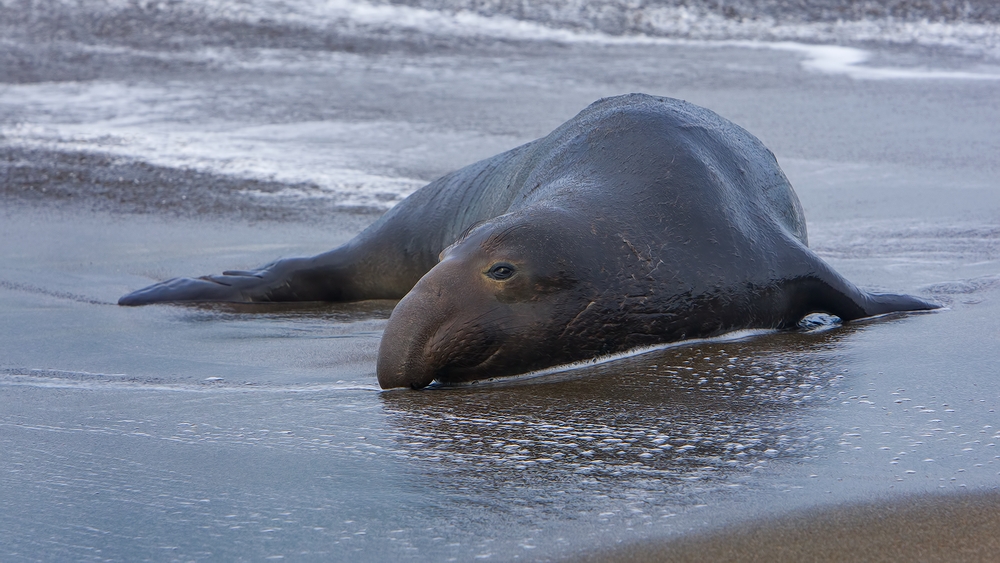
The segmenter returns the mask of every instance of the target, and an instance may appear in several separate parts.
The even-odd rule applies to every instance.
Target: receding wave
[[[281,384],[229,381],[220,377],[209,377],[187,381],[176,381],[153,377],[149,378],[125,374],[104,373],[51,369],[21,368],[0,369],[0,385],[17,385],[50,388],[98,389],[132,391],[160,391],[198,393],[262,392],[267,393],[325,393],[347,391],[380,391],[378,386],[345,382],[331,383]]]
[[[1000,6],[987,1],[918,3],[901,0],[877,6],[855,0],[827,0],[789,5],[769,0],[735,0],[724,7],[714,0],[615,0],[591,3],[581,0],[525,0],[515,3],[492,0],[176,0],[166,3],[137,0],[0,0],[0,46],[40,56],[27,45],[47,42],[65,49],[69,67],[80,67],[70,59],[108,55],[156,59],[156,65],[182,64],[248,68],[319,68],[326,59],[343,64],[373,64],[371,57],[358,57],[356,53],[523,42],[607,44],[661,44],[777,50],[798,54],[805,70],[868,80],[1000,80]],[[324,120],[264,125],[223,122],[206,128],[198,115],[217,112],[207,101],[219,96],[206,87],[172,84],[153,85],[110,79],[69,80],[40,71],[5,80],[0,63],[0,81],[15,81],[0,91],[0,103],[32,109],[45,118],[5,123],[0,129],[2,144],[63,153],[98,153],[173,168],[267,182],[266,189],[250,186],[239,195],[268,204],[277,199],[304,205],[319,203],[348,208],[387,209],[423,185],[431,176],[422,169],[421,154],[411,152],[409,160],[391,169],[369,165],[373,162],[400,162],[403,147],[455,148],[482,142],[477,132],[425,130],[389,117],[381,120]],[[876,59],[870,46],[892,44],[941,48],[979,57],[950,68],[899,67]],[[507,148],[525,140],[511,137]]]
[[[356,37],[366,41],[351,44],[352,49],[371,47],[380,41],[406,41],[413,32],[424,36],[568,41],[642,37],[711,40],[800,41],[810,43],[841,44],[867,42],[955,48],[963,52],[1000,58],[1000,4],[986,0],[923,2],[901,0],[877,3],[854,0],[818,0],[792,3],[761,0],[736,0],[724,3],[713,0],[615,0],[596,2],[581,0],[523,0],[515,3],[492,0],[398,0],[367,2],[351,0],[178,0],[167,3],[129,0],[101,0],[83,4],[66,0],[0,0],[8,24],[27,24],[35,37],[79,38],[88,41],[152,44],[165,35],[140,32],[161,29],[170,33],[167,45],[236,43],[245,46],[273,47],[282,43],[276,37],[295,34],[295,30],[320,30],[328,37],[326,42],[305,41],[296,46],[322,48],[337,47],[330,37]],[[274,33],[248,34],[240,31],[239,25],[270,29]],[[116,19],[127,19],[131,26],[114,26]]]
[[[868,42],[955,48],[970,54],[1000,56],[1000,5],[983,0],[976,2],[860,2],[852,0],[824,0],[795,3],[756,1],[717,2],[710,0],[614,0],[603,2],[544,0],[509,2],[474,0],[399,0],[366,9],[354,2],[326,2],[316,16],[330,15],[354,6],[365,22],[394,23],[405,26],[423,27],[428,33],[460,26],[466,34],[473,28],[485,34],[497,33],[519,38],[567,39],[566,31],[593,40],[597,34],[618,38],[637,37],[715,40],[797,41],[833,44]],[[540,24],[538,29],[532,28],[529,23]],[[430,14],[419,14],[418,9],[426,10]]]

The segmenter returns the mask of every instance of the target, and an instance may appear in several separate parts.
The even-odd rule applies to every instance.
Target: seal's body
[[[511,375],[665,342],[716,335],[739,328],[793,328],[806,314],[825,311],[846,321],[889,312],[929,309],[935,306],[912,296],[865,293],[843,278],[809,250],[802,207],[771,152],[750,133],[708,110],[682,101],[635,94],[600,100],[545,137],[444,176],[413,194],[344,246],[312,258],[281,260],[254,272],[226,272],[220,276],[169,280],[121,298],[123,306],[168,301],[228,301],[349,300],[404,297],[392,314],[380,345],[377,373],[382,387],[424,387],[432,381],[463,381]]]

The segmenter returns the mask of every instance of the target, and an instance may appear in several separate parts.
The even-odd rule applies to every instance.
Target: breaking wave
[[[986,0],[943,1],[939,2],[840,0],[619,0],[597,2],[584,0],[397,0],[368,2],[355,0],[98,0],[84,3],[67,0],[0,0],[0,22],[19,28],[37,38],[80,39],[103,42],[152,43],[165,41],[175,48],[181,35],[193,43],[212,43],[211,25],[216,41],[232,40],[233,29],[224,27],[226,23],[273,29],[272,34],[242,34],[240,40],[273,45],[276,36],[292,28],[320,31],[328,35],[364,37],[371,42],[394,41],[414,33],[444,38],[569,41],[632,38],[666,38],[700,40],[796,41],[829,44],[877,43],[953,48],[968,54],[1000,58],[1000,4]]]
[[[0,143],[56,151],[90,151],[172,167],[282,183],[289,188],[277,191],[246,190],[244,196],[308,201],[322,198],[346,207],[386,209],[426,182],[414,166],[391,170],[367,164],[399,160],[396,139],[420,138],[427,147],[480,142],[475,132],[416,131],[411,124],[385,119],[362,124],[324,120],[275,124],[231,123],[205,128],[204,104],[220,94],[173,83],[152,85],[79,74],[83,59],[96,69],[133,57],[156,61],[154,66],[186,65],[265,70],[317,67],[329,58],[334,66],[372,64],[373,58],[356,55],[397,50],[408,52],[530,42],[573,44],[670,44],[795,52],[807,71],[843,75],[862,80],[1000,80],[1000,4],[985,0],[926,2],[850,0],[533,0],[168,0],[0,0],[0,82],[13,82],[0,91],[0,102],[36,117],[0,122]],[[877,50],[896,45],[947,53],[945,64],[930,68],[880,60]],[[368,139],[366,146],[355,146],[354,139]],[[955,54],[963,58],[958,64],[948,63]],[[410,156],[411,164],[421,162],[419,154]]]

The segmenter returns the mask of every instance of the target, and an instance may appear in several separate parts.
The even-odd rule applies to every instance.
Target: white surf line
[[[105,154],[129,160],[138,160],[152,165],[288,185],[277,192],[265,192],[252,189],[242,190],[243,195],[264,198],[329,199],[344,207],[369,207],[387,209],[428,182],[419,179],[386,176],[353,168],[350,158],[338,163],[330,163],[324,148],[331,144],[305,134],[312,130],[325,128],[328,138],[350,138],[351,124],[330,121],[261,127],[241,127],[228,124],[216,125],[213,130],[193,130],[189,127],[160,122],[150,131],[127,122],[148,117],[139,112],[132,115],[110,119],[99,116],[89,122],[0,125],[0,144],[11,143],[25,148]],[[31,94],[52,97],[45,86],[30,85],[18,88],[24,91],[20,97]],[[83,99],[92,104],[91,113],[100,112],[106,102]],[[48,100],[47,106],[59,106],[59,101]],[[288,132],[293,130],[303,135],[300,139]],[[100,89],[103,84],[93,83],[92,89]],[[67,96],[63,103],[72,103],[72,96]],[[6,101],[0,93],[0,103]]]
[[[624,352],[561,365],[516,375],[491,378],[467,382],[461,382],[442,384],[435,382],[430,388],[441,389],[459,388],[484,385],[502,385],[536,379],[553,375],[571,372],[646,354],[651,352],[706,343],[712,344],[742,341],[759,336],[780,332],[776,329],[741,329],[715,337],[684,340],[635,348]]]
[[[224,0],[195,0],[186,3],[195,7],[201,5],[207,18],[255,23],[277,21],[311,27],[348,26],[407,29],[430,35],[460,37],[488,37],[521,41],[549,41],[565,43],[630,44],[648,44],[765,49],[798,53],[806,56],[801,64],[804,69],[829,74],[839,74],[862,80],[1000,80],[999,73],[865,66],[870,57],[869,52],[858,48],[827,44],[814,44],[791,41],[687,39],[642,35],[615,36],[600,32],[564,29],[502,15],[489,16],[467,11],[447,12],[416,7],[372,3],[354,0],[263,0],[235,2]],[[953,38],[948,27],[922,22],[932,36],[930,45],[961,46],[961,41]],[[999,32],[992,26],[965,24],[965,42],[989,41]],[[900,45],[900,37],[919,43],[920,32],[911,29],[915,24],[900,23],[895,27],[884,32],[897,39],[888,42]],[[131,5],[127,0],[105,0],[104,10],[113,12]],[[877,40],[882,36],[866,28],[854,33],[857,40]],[[732,23],[722,19],[715,23],[723,26],[719,32],[740,32]],[[100,47],[113,50],[119,47]]]
[[[401,18],[401,23],[432,33],[439,33],[445,29],[456,35],[474,35],[477,31],[489,36],[522,40],[545,40],[570,43],[633,44],[651,44],[699,47],[734,47],[792,52],[804,55],[803,68],[828,74],[843,74],[855,79],[877,80],[900,79],[1000,80],[1000,74],[981,73],[914,68],[910,69],[861,66],[870,59],[870,53],[862,49],[837,45],[810,44],[791,41],[729,40],[708,40],[682,39],[644,35],[626,36],[614,36],[599,32],[579,32],[549,27],[539,23],[517,20],[504,16],[485,16],[464,12],[451,15],[438,13],[417,15],[417,8],[406,8],[408,17]],[[368,10],[359,10],[354,13],[365,23],[375,23],[379,16],[385,17],[381,23],[388,23],[390,7],[381,6]]]
[[[79,389],[142,392],[174,392],[178,393],[215,394],[225,393],[308,394],[347,391],[362,391],[377,392],[382,390],[378,386],[359,383],[323,383],[277,384],[250,382],[240,383],[217,377],[208,377],[196,382],[149,382],[124,374],[110,374],[48,369],[28,369],[26,370],[10,370],[7,374],[0,370],[0,386],[17,386],[59,389]]]
[[[862,66],[871,58],[871,53],[863,49],[836,45],[809,44],[790,41],[775,42],[751,40],[699,40],[644,37],[625,37],[603,36],[592,40],[612,44],[655,44],[693,47],[762,49],[795,53],[805,56],[800,64],[804,70],[833,75],[844,75],[861,80],[1000,80],[1000,74],[938,70],[922,68],[903,68]],[[579,38],[575,42],[588,42],[588,38]]]
[[[773,42],[750,40],[698,40],[645,37],[621,37],[605,36],[593,39],[612,44],[657,44],[696,47],[733,47],[749,49],[763,49],[796,53],[804,56],[804,60],[800,63],[804,70],[833,75],[844,75],[861,80],[1000,80],[1000,74],[939,70],[920,68],[906,69],[902,68],[862,66],[871,58],[870,52],[859,48],[836,45],[809,44],[790,41]],[[585,38],[576,42],[587,42]]]
[[[299,13],[282,13],[282,19],[313,25],[336,19],[373,26],[386,25],[407,28],[433,35],[446,35],[462,37],[480,36],[528,41],[550,41],[568,43],[633,44],[649,44],[766,49],[804,54],[803,69],[830,74],[843,74],[855,79],[870,80],[908,79],[913,80],[1000,80],[1000,74],[913,68],[873,67],[863,66],[870,58],[869,52],[859,48],[836,45],[812,44],[789,41],[683,39],[645,35],[615,36],[600,32],[582,32],[552,27],[537,22],[521,20],[501,15],[487,16],[466,11],[450,13],[407,6],[377,5],[349,0],[328,0],[298,5]],[[263,14],[252,14],[253,19],[263,18]],[[272,18],[275,12],[267,10]]]
[[[844,74],[856,79],[873,80],[901,79],[962,80],[1000,80],[1000,74],[978,73],[962,71],[949,71],[917,68],[909,69],[885,67],[874,67],[862,66],[870,57],[870,52],[861,49],[834,45],[812,45],[794,42],[761,43],[748,41],[732,43],[751,48],[762,48],[800,53],[807,57],[801,64],[806,69],[831,74]]]
[[[803,55],[801,65],[804,70],[833,75],[845,75],[857,80],[1000,80],[1000,74],[984,72],[954,71],[922,68],[900,68],[864,66],[871,59],[871,53],[863,49],[838,45],[801,43],[792,41],[727,40],[700,40],[645,36],[615,36],[596,33],[582,33],[548,28],[534,23],[511,20],[513,24],[510,30],[496,25],[478,27],[478,31],[489,37],[512,39],[522,41],[547,41],[570,44],[643,45],[662,45],[698,48],[733,48],[782,51]],[[250,61],[237,59],[223,49],[207,48],[196,54],[188,54],[187,58],[210,61],[216,64],[255,68],[288,67],[288,60],[271,60],[266,55]],[[255,52],[279,54],[289,50],[285,49],[260,49]],[[476,30],[466,29],[460,36],[474,36]]]

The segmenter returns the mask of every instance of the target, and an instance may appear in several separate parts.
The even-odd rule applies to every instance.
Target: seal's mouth
[[[391,317],[390,322],[383,334],[379,350],[376,372],[379,383],[383,389],[400,388],[420,389],[430,384],[434,379],[435,367],[427,363],[427,343],[432,335],[409,319],[394,324]]]
[[[504,359],[502,334],[492,328],[448,321],[428,322],[426,312],[421,301],[401,303],[397,310],[401,313],[397,319],[395,310],[383,335],[378,358],[377,373],[380,385],[386,389],[396,387],[421,389],[436,381],[447,384],[482,379],[498,375]]]
[[[490,369],[501,354],[503,347],[497,339],[492,338],[485,341],[485,345],[471,358],[467,356],[460,361],[453,361],[435,371],[434,381],[444,384],[449,384],[493,377],[497,375]]]

